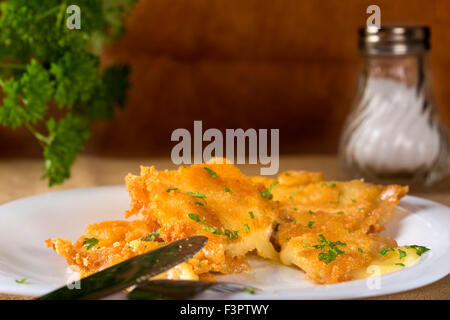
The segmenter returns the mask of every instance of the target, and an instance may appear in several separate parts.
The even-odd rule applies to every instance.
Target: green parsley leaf
[[[220,230],[215,227],[211,226],[204,225],[203,224],[202,229],[216,235],[224,235],[228,237],[230,239],[238,238],[238,232],[240,231],[232,231],[226,230],[222,227]]]
[[[177,188],[169,188],[165,191],[168,193],[170,193],[172,191],[176,191],[179,189]]]
[[[201,198],[201,199],[205,199],[206,197],[206,195],[199,192],[187,192],[187,195],[194,197]]]
[[[357,199],[352,198],[351,197],[351,201],[354,203],[358,202],[355,200]]]
[[[430,249],[424,246],[414,245],[407,245],[404,247],[410,249],[415,249],[418,256],[420,256],[424,253],[430,250]]]
[[[204,203],[199,201],[198,201],[194,203],[198,205],[199,205],[204,207]]]
[[[84,238],[83,242],[83,246],[87,247],[86,248],[86,250],[90,250],[93,247],[99,243],[99,240],[93,237],[94,238]]]
[[[309,214],[314,214],[315,212],[311,210],[309,210]]]
[[[87,121],[83,118],[69,115],[57,122],[52,117],[46,123],[49,134],[49,139],[44,148],[45,168],[46,172],[43,177],[49,179],[49,185],[61,184],[66,179],[70,176],[70,169],[75,160],[77,155],[83,148],[85,143],[90,135],[90,130]]]
[[[246,292],[250,294],[255,294],[256,290],[255,288],[251,287],[245,287],[244,290],[244,292]]]
[[[363,253],[363,250],[360,248],[358,248],[358,252],[361,253]]]
[[[19,284],[26,284],[27,278],[23,277],[21,280],[17,280],[16,278],[15,282]]]
[[[400,259],[404,258],[407,254],[406,252],[400,249],[398,249]]]
[[[383,248],[379,253],[380,255],[385,256],[391,251],[395,251],[394,250],[393,248]]]
[[[270,201],[273,197],[271,193],[272,189],[278,184],[278,181],[276,180],[273,182],[272,183],[267,190],[260,193],[263,198],[268,198]]]
[[[210,177],[212,178],[216,178],[217,176],[216,172],[210,169],[210,168],[205,167],[202,169],[208,172]]]
[[[247,212],[249,213],[251,219],[254,219],[255,217],[253,212],[251,211]]]
[[[149,235],[140,239],[140,240],[145,241],[147,241],[151,242],[155,241],[156,237],[160,235],[160,231],[159,229]]]
[[[396,263],[394,264],[400,266],[405,267],[405,264],[401,263]]]
[[[328,246],[328,251],[319,253],[318,258],[320,261],[324,261],[325,264],[331,263],[335,260],[337,256],[345,253],[344,251],[339,249],[338,246],[346,246],[346,243],[339,241],[333,242],[328,240],[321,234],[319,234],[319,238],[316,240],[320,242],[319,243],[318,245],[314,245],[313,247],[322,251],[324,251]]]
[[[198,214],[193,213],[189,213],[188,216],[191,219],[197,222],[202,222],[206,221],[206,217],[200,218]]]
[[[225,193],[226,192],[232,194],[232,191],[226,186],[224,186]]]
[[[312,228],[315,222],[313,221],[309,221],[308,224],[308,228]]]
[[[247,223],[246,225],[245,223],[244,228],[247,233],[250,231],[250,228]]]

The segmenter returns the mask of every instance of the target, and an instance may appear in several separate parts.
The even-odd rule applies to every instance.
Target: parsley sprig
[[[313,246],[314,248],[319,249],[323,252],[327,247],[329,251],[319,253],[318,258],[320,261],[324,261],[325,264],[331,263],[335,260],[337,256],[345,253],[344,251],[339,249],[338,246],[346,246],[346,243],[339,241],[333,242],[328,240],[321,234],[319,234],[319,238],[316,240],[320,243],[318,244]]]
[[[128,82],[129,67],[121,65],[112,65],[99,72],[100,59],[99,54],[103,41],[114,39],[124,33],[123,13],[128,13],[135,0],[114,1],[74,1],[80,6],[82,14],[81,30],[69,30],[66,26],[66,19],[70,16],[66,12],[67,6],[72,3],[52,0],[29,1],[25,0],[0,2],[0,124],[12,128],[24,127],[34,136],[41,146],[45,162],[43,178],[47,178],[50,186],[61,183],[70,176],[70,169],[77,156],[90,136],[92,121],[100,119],[111,119],[117,106],[124,107]],[[58,116],[49,109],[53,104],[59,109]]]

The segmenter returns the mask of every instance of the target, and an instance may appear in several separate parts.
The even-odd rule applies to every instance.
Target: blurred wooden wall
[[[382,22],[407,22],[427,24],[432,28],[432,63],[435,94],[446,120],[450,124],[450,0],[388,0],[382,1],[336,0],[139,0],[128,22],[128,31],[125,37],[105,49],[102,57],[104,65],[116,62],[128,63],[132,69],[132,84],[126,109],[117,113],[116,119],[109,123],[98,123],[86,152],[114,156],[168,155],[171,148],[170,133],[178,127],[192,128],[194,120],[203,120],[204,128],[280,128],[281,150],[285,152],[308,153],[331,153],[336,151],[340,130],[351,103],[358,69],[357,28],[367,20],[366,7],[371,4],[380,5]],[[40,149],[27,133],[2,129],[0,133],[0,143],[6,151],[33,154]]]

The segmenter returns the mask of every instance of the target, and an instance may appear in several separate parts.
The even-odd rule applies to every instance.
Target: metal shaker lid
[[[376,26],[362,27],[359,30],[359,49],[361,53],[371,55],[400,55],[422,53],[428,51],[430,48],[430,27],[421,25],[411,26],[393,25],[391,26],[382,26],[378,29]]]

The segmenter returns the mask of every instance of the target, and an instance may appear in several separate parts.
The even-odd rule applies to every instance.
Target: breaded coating
[[[408,187],[396,185],[383,186],[366,183],[360,180],[346,181],[326,181],[322,172],[290,171],[282,173],[275,179],[263,177],[247,177],[225,159],[213,159],[209,163],[184,166],[172,171],[159,171],[152,167],[141,166],[140,175],[127,175],[126,184],[131,200],[130,208],[125,214],[126,218],[135,217],[133,221],[108,221],[88,226],[84,234],[73,245],[69,239],[48,239],[46,243],[67,260],[68,264],[83,277],[125,260],[176,240],[195,235],[202,235],[208,237],[207,245],[191,259],[158,277],[174,279],[213,279],[211,273],[219,272],[224,274],[243,271],[249,268],[246,258],[247,253],[255,251],[261,257],[297,267],[305,272],[308,278],[320,284],[334,283],[353,279],[375,261],[381,264],[384,258],[378,253],[384,248],[398,248],[395,240],[376,235],[392,217],[399,200],[408,192]],[[400,268],[404,260],[391,256],[391,260]]]
[[[361,229],[352,230],[353,222],[341,214],[318,211],[311,213],[293,213],[290,222],[281,223],[278,227],[277,236],[278,242],[281,247],[280,258],[282,263],[289,265],[294,265],[306,272],[308,278],[322,284],[326,284],[350,280],[355,271],[367,267],[373,259],[379,257],[379,253],[382,248],[396,247],[397,243],[393,240],[372,233],[367,234]],[[331,253],[330,261],[320,260],[319,254],[328,252],[331,248],[327,245],[323,249],[313,247],[322,243],[321,235],[328,241],[341,243],[345,245],[335,245],[342,253],[336,256],[334,260]]]
[[[385,224],[392,218],[395,208],[399,201],[407,192],[409,188],[396,185],[383,186],[366,183],[360,180],[355,180],[346,182],[334,181],[324,181],[322,173],[288,171],[279,175],[277,180],[278,184],[272,188],[273,199],[279,202],[281,221],[273,238],[277,246],[281,248],[280,257],[284,264],[293,264],[306,272],[308,278],[318,283],[332,283],[350,280],[355,271],[367,267],[373,259],[379,258],[379,251],[385,247],[397,247],[396,241],[386,238],[371,233],[383,230]],[[320,235],[332,242],[340,241],[346,245],[337,247],[342,253],[336,256],[334,260],[327,263],[319,259],[319,254],[330,248],[319,249],[312,247],[319,243]],[[265,185],[270,185],[274,181],[268,180]]]
[[[292,212],[308,212],[323,211],[329,213],[337,213],[349,223],[348,227],[354,230],[359,229],[365,232],[379,232],[383,230],[385,225],[392,219],[395,208],[400,200],[408,191],[408,187],[393,185],[384,186],[367,183],[361,180],[343,181],[324,181],[322,172],[288,171],[280,174],[277,178],[278,184],[272,188],[273,199],[279,202],[280,208],[280,215],[288,220]],[[264,185],[269,186],[274,180],[267,179]]]
[[[245,254],[254,250],[262,257],[276,260],[278,255],[271,244],[270,239],[278,212],[274,202],[260,195],[265,189],[263,185],[255,183],[241,173],[233,164],[218,164],[213,161],[207,164],[203,164],[181,167],[175,171],[159,171],[152,167],[141,167],[141,176],[127,175],[126,182],[131,199],[131,208],[127,213],[127,217],[137,215],[139,219],[158,224],[160,228],[160,236],[164,241],[169,242],[193,235],[204,235],[209,239],[204,249],[194,257],[200,261],[204,271],[212,271],[226,273],[234,271],[239,271],[246,267]]]
[[[143,221],[137,220],[132,221],[106,221],[90,225],[86,229],[84,234],[74,243],[69,239],[56,238],[46,240],[47,246],[52,247],[55,251],[66,259],[69,266],[83,277],[123,261],[139,254],[155,249],[164,243],[156,241],[140,241],[156,230],[154,228]]]

